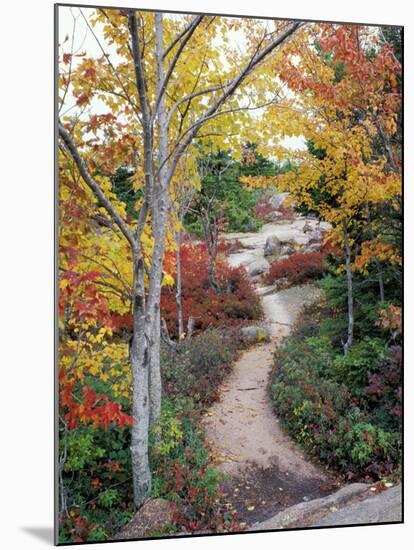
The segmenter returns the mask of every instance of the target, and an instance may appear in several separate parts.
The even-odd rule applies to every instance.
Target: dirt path
[[[311,284],[271,293],[269,288],[258,287],[257,291],[261,296],[266,322],[270,328],[271,343],[258,345],[246,351],[237,362],[232,373],[221,389],[219,401],[214,404],[206,414],[204,423],[207,439],[212,447],[214,460],[218,467],[227,477],[224,486],[229,509],[236,510],[239,520],[248,527],[257,521],[262,521],[284,508],[301,501],[323,496],[336,488],[335,482],[327,471],[305,459],[303,452],[282,430],[268,395],[267,387],[273,352],[277,343],[290,332],[304,305],[312,303],[319,299],[320,291]]]

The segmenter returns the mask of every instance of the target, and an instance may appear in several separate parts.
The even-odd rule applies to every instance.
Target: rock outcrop
[[[266,240],[264,248],[264,256],[275,256],[280,254],[282,249],[282,243],[279,238],[275,235],[270,235]]]
[[[131,521],[125,525],[115,538],[117,540],[138,539],[147,536],[151,532],[161,530],[172,522],[174,513],[174,505],[171,501],[160,498],[149,500],[137,511]]]
[[[269,262],[264,258],[262,259],[258,259],[254,261],[249,265],[248,270],[248,274],[252,277],[263,274],[264,273],[269,270]]]

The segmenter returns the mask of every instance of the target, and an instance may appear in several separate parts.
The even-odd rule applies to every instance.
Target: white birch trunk
[[[348,353],[353,341],[354,321],[353,298],[353,283],[351,267],[351,250],[348,235],[346,222],[344,220],[343,225],[343,232],[345,248],[346,268],[347,291],[348,313],[348,322],[347,339],[344,345],[344,354]]]
[[[133,295],[133,336],[130,351],[133,385],[133,415],[134,421],[132,426],[131,449],[134,498],[135,507],[139,508],[151,495],[151,474],[149,466],[148,447],[149,419],[149,409],[150,405],[148,392],[149,376],[149,352],[145,332],[145,300],[143,264],[139,250],[134,250]]]
[[[176,242],[177,246],[176,257],[176,292],[175,296],[177,307],[178,328],[179,338],[180,342],[183,339],[184,335],[183,310],[182,305],[182,283],[181,260],[181,233],[179,230],[176,234]]]

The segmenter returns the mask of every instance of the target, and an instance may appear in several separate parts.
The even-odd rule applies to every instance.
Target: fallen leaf
[[[247,507],[248,512],[249,511],[251,511],[255,510],[255,506],[253,505],[251,505]]]

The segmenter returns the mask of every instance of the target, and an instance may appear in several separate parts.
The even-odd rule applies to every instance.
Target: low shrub
[[[203,433],[198,426],[197,418],[198,414],[191,399],[177,399],[173,400],[166,398],[163,402],[163,408],[160,421],[160,431],[163,435],[163,446],[156,445],[151,456],[151,461],[153,469],[153,498],[161,497],[175,502],[177,506],[173,522],[170,531],[185,532],[192,532],[196,530],[210,530],[219,531],[230,529],[234,521],[231,514],[223,514],[220,498],[222,493],[220,485],[223,476],[213,467],[209,465],[209,454],[204,439]],[[171,429],[174,424],[175,428]]]
[[[133,513],[132,490],[131,485],[130,434],[129,427],[122,428],[113,424],[107,429],[81,425],[64,433],[60,438],[61,473],[60,478],[60,508],[59,543],[71,542],[100,541],[111,539],[120,528],[131,519]]]
[[[400,412],[397,401],[400,390],[395,359],[385,358],[380,354],[369,355],[368,351],[373,349],[365,342],[353,352],[353,358],[344,358],[337,355],[328,338],[310,337],[304,339],[294,334],[275,355],[275,365],[271,386],[271,396],[276,410],[290,434],[310,453],[331,466],[347,474],[379,477],[388,473],[398,466],[400,459],[400,427],[398,423]],[[364,363],[369,383],[362,391],[363,380],[343,375],[342,366],[347,362],[354,365]],[[377,370],[383,372],[384,361],[395,361],[388,370],[392,372],[389,376],[383,375],[381,379],[373,378],[369,371]],[[394,380],[392,389],[384,386]],[[388,399],[380,400],[386,394]]]
[[[223,332],[213,328],[182,343],[175,352],[163,345],[161,356],[164,395],[160,420],[150,436],[151,466],[153,474],[153,497],[161,496],[177,503],[176,516],[172,530],[191,532],[196,529],[229,529],[233,521],[232,515],[222,510],[219,473],[209,465],[208,450],[204,443],[202,432],[198,426],[198,419],[202,407],[216,399],[218,385],[229,371],[237,353],[237,340],[231,330]],[[64,506],[61,513],[60,530],[60,543],[108,540],[132,517],[134,510],[132,496],[130,447],[130,427],[127,422],[123,427],[114,422],[105,428],[80,423],[73,429],[65,429],[63,424],[60,440],[60,452],[62,463],[60,491]],[[129,402],[124,396],[118,396],[125,409],[129,413]],[[100,379],[101,390],[105,383]]]
[[[273,284],[277,279],[286,278],[293,284],[300,284],[312,279],[318,278],[322,276],[324,272],[324,266],[323,262],[324,254],[321,250],[320,252],[300,253],[293,254],[285,259],[273,262],[264,278],[266,284]]]
[[[258,320],[262,314],[260,301],[253,288],[244,269],[230,267],[224,260],[217,260],[216,265],[216,280],[222,291],[218,292],[209,286],[208,279],[208,257],[206,248],[204,244],[183,245],[181,251],[182,281],[182,302],[184,322],[186,324],[190,315],[193,319],[195,332],[199,332],[208,328],[228,326],[236,326],[248,320]],[[166,321],[170,335],[174,337],[178,336],[177,308],[175,295],[176,291],[175,286],[163,288],[161,300],[161,315]]]
[[[164,390],[170,397],[189,397],[197,403],[208,404],[216,399],[219,385],[225,375],[229,372],[236,357],[238,339],[232,330],[225,331],[211,328],[203,333],[181,343],[175,351],[163,345],[161,356],[163,383]]]
[[[262,197],[257,203],[255,207],[255,216],[260,219],[267,218],[271,218],[276,219],[282,221],[292,221],[295,217],[295,213],[293,208],[287,206],[281,205],[277,207],[273,206],[271,202],[269,197]]]

